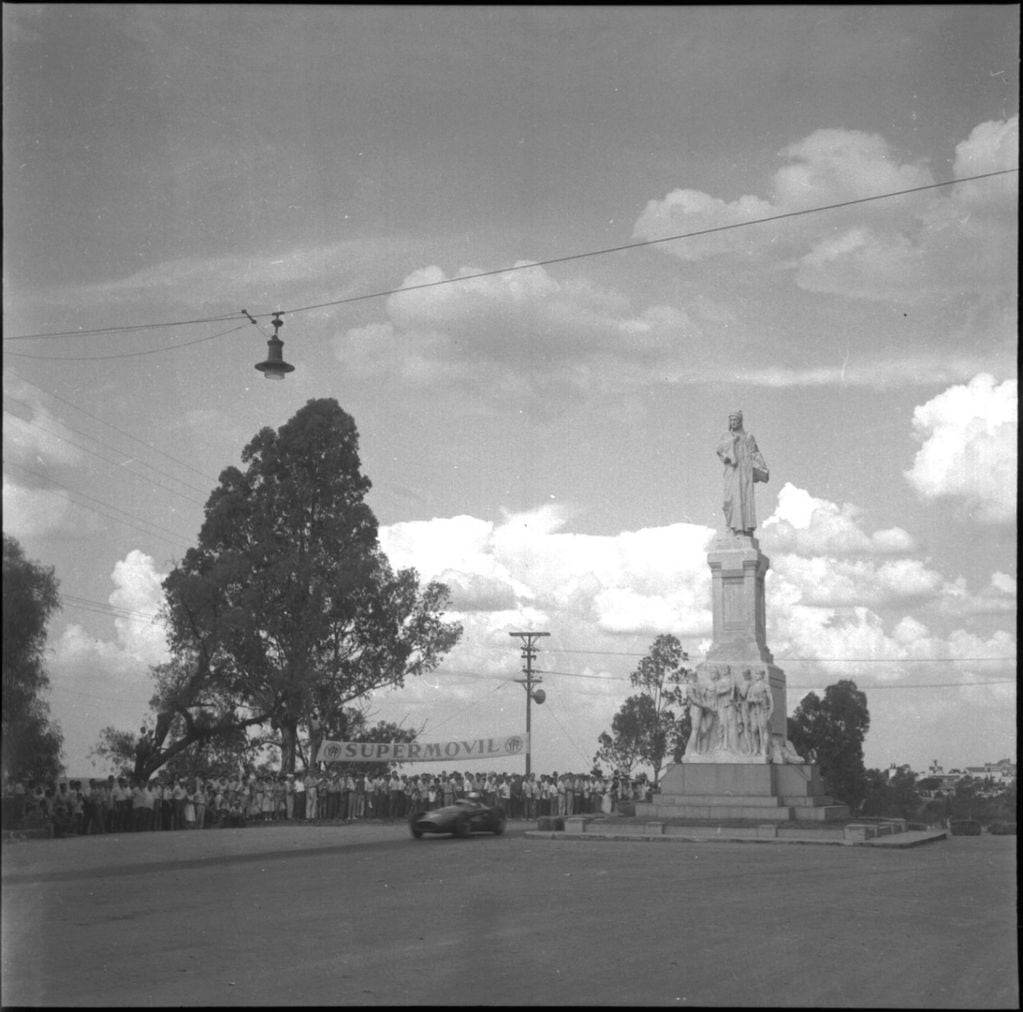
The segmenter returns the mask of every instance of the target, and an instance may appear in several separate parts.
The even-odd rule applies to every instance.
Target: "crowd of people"
[[[48,825],[55,836],[182,830],[276,822],[388,820],[402,819],[417,811],[445,806],[471,795],[486,804],[503,807],[510,819],[530,820],[551,816],[612,812],[623,801],[644,800],[650,792],[646,780],[570,773],[530,774],[451,772],[443,770],[437,775],[388,773],[377,775],[347,772],[340,764],[297,774],[248,772],[211,779],[162,776],[143,782],[109,775],[106,779],[62,780],[51,784],[4,782],[4,825]]]

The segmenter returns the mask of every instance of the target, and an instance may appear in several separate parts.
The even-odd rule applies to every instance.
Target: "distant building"
[[[1017,764],[1008,759],[1002,759],[998,761],[986,763],[980,766],[966,766],[965,774],[975,779],[986,780],[990,779],[994,785],[1007,786],[1017,779]]]

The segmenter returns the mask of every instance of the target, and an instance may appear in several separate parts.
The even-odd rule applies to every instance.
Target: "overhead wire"
[[[126,466],[114,460],[63,436],[49,427],[42,424],[37,419],[23,420],[25,423],[74,448],[97,458],[121,470]],[[181,498],[201,506],[205,503],[167,485],[134,471],[124,471],[132,477],[138,478]],[[176,481],[180,481],[170,475],[160,471],[143,461],[138,461],[143,465]],[[68,426],[69,430],[88,439],[95,439]],[[203,491],[192,486],[186,486],[196,491]],[[96,440],[100,445],[104,445],[101,441]]]
[[[153,622],[158,616],[139,611],[135,609],[123,608],[103,602],[70,594],[62,593],[60,597],[61,605],[113,616],[117,618],[122,618],[147,623]]]
[[[86,417],[103,425],[134,442],[151,450],[170,461],[196,474],[206,480],[215,483],[218,478],[208,475],[191,464],[174,456],[110,422],[95,415],[68,399],[26,378],[14,370],[8,370],[9,374],[53,399],[70,407]]]
[[[244,329],[244,325],[240,325],[228,330],[212,335],[179,344],[164,346],[152,349],[140,351],[100,355],[80,356],[48,356],[8,351],[4,354],[13,357],[45,361],[72,361],[76,362],[95,361],[105,361],[119,359],[143,357],[148,355],[161,354],[169,351],[188,347],[218,339]]]
[[[13,341],[91,336],[230,321],[243,314],[250,322],[255,318],[292,315],[405,293],[563,263],[724,232],[737,229],[804,216],[981,180],[1019,172],[1017,167],[932,183],[914,187],[751,219],[714,227],[554,257],[433,281],[381,290],[272,312],[249,314],[243,310],[236,314],[212,316],[205,318],[154,323],[4,336],[3,341]],[[150,354],[155,352],[149,351],[133,354]]]
[[[106,519],[132,528],[148,537],[154,537],[171,545],[179,546],[189,540],[185,536],[149,521],[142,521],[116,506],[101,499],[71,488],[18,462],[8,460],[5,465],[14,467],[33,477],[67,492],[71,502],[75,505],[88,510]],[[76,500],[76,495],[122,515],[121,517]],[[171,537],[167,538],[156,531],[161,531]]]

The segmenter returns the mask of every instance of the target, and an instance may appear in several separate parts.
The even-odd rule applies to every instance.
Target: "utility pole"
[[[521,655],[525,662],[523,669],[525,679],[514,679],[518,684],[522,684],[526,691],[526,726],[527,746],[525,760],[525,774],[528,779],[531,771],[531,703],[535,700],[539,706],[547,697],[542,689],[534,690],[534,686],[542,682],[542,678],[533,675],[532,662],[538,652],[534,645],[537,638],[549,636],[549,632],[510,632],[509,636],[521,638],[522,642]]]

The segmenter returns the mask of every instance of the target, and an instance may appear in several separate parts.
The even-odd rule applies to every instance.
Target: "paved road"
[[[524,838],[521,825],[505,836],[411,841],[403,826],[291,827],[42,841],[4,847],[2,1005],[140,1006],[366,1004],[684,1005],[758,1007],[1017,1008],[1015,837],[956,838],[907,851],[733,843],[554,842]]]

